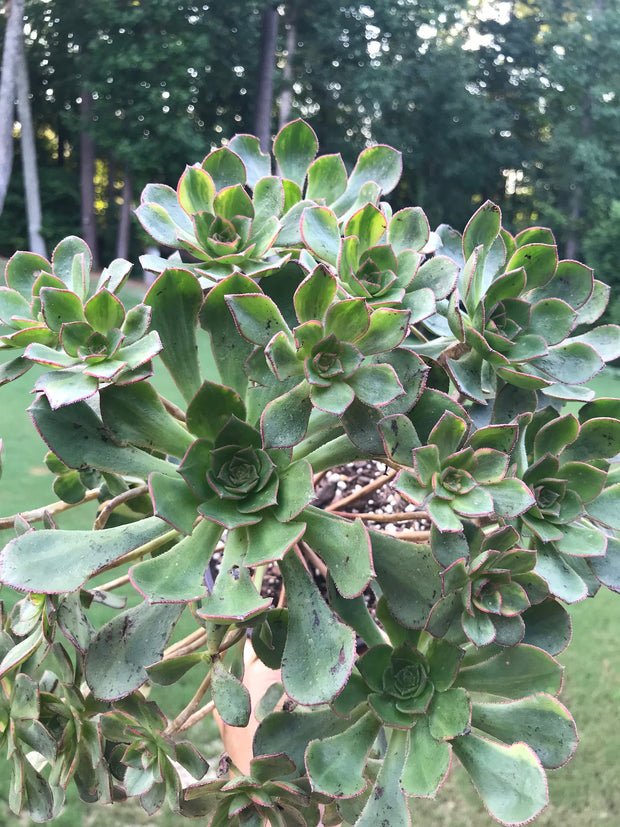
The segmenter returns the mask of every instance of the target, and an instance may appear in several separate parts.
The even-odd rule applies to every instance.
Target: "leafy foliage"
[[[46,463],[56,477],[54,490],[69,506],[92,494],[102,503],[92,531],[61,531],[47,515],[42,530],[14,517],[15,536],[0,553],[0,578],[5,586],[23,593],[0,632],[0,742],[12,767],[11,808],[40,822],[57,816],[71,779],[87,802],[136,796],[149,814],[163,806],[217,824],[335,824],[408,826],[418,797],[434,797],[457,755],[494,818],[508,825],[533,820],[548,802],[545,770],[566,764],[578,741],[570,714],[558,700],[563,670],[554,657],[569,643],[570,627],[564,605],[596,593],[601,584],[618,591],[618,480],[610,462],[620,450],[620,410],[615,399],[595,399],[586,382],[620,354],[620,327],[593,325],[605,309],[607,292],[584,264],[560,260],[551,231],[534,227],[513,237],[502,226],[500,208],[486,201],[460,234],[443,224],[433,232],[421,208],[392,209],[383,198],[398,184],[401,156],[387,145],[365,149],[349,175],[338,156],[318,156],[318,140],[306,122],[295,121],[282,128],[274,143],[275,164],[250,135],[238,136],[183,173],[176,188],[148,185],[137,213],[146,230],[175,251],[169,259],[145,257],[157,277],[143,303],[127,311],[117,294],[130,265],[113,261],[90,294],[88,249],[73,236],[58,244],[51,261],[20,252],[9,261],[0,295],[1,346],[15,351],[0,377],[9,382],[38,362],[50,367],[36,383],[31,419],[50,450]],[[313,488],[318,474],[358,458],[385,462],[394,489],[422,513],[424,530],[416,538],[367,528],[364,516],[321,509]],[[179,735],[214,707],[227,726],[247,727],[252,713],[260,712],[252,763],[229,778],[205,779],[206,761]],[[200,674],[201,686],[182,712],[170,722],[146,696],[150,684],[173,685],[190,669]],[[243,679],[250,631],[254,652],[282,683],[253,708]],[[185,401],[182,408],[161,397],[149,379],[159,354]],[[197,341],[208,335],[219,377],[204,377],[197,355]],[[276,606],[261,586],[268,567],[281,575],[282,602]],[[196,630],[180,643],[168,644],[181,615],[190,616]],[[93,602],[104,603],[114,615],[97,629],[89,616]],[[92,577],[123,565],[126,576],[95,586]],[[138,600],[128,608],[113,590],[129,582]],[[317,563],[326,573],[324,591],[310,573]],[[181,782],[179,764],[197,783]],[[371,613],[362,594],[374,596]],[[577,413],[562,413],[567,400]]]

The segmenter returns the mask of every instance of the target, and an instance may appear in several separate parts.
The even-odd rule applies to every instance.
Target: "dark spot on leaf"
[[[238,565],[234,565],[229,571],[235,581],[238,581],[240,576],[239,567]]]
[[[121,639],[123,643],[126,643],[129,635],[131,631],[133,624],[131,618],[128,616],[124,616],[121,632]]]
[[[317,628],[320,624],[320,620],[317,612],[314,608],[313,611],[313,628]]]
[[[228,755],[225,751],[221,756],[219,760],[217,772],[217,778],[221,778],[228,773],[229,766],[231,762]]]
[[[383,795],[384,791],[384,787],[379,785],[376,785],[374,791],[374,797],[376,800],[380,799]]]

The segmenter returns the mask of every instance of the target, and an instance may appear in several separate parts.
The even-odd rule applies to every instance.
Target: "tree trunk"
[[[263,10],[258,75],[255,118],[255,133],[259,139],[261,149],[265,152],[269,152],[271,141],[271,119],[273,104],[273,86],[278,27],[278,15],[277,6],[267,4]]]
[[[287,24],[286,37],[286,60],[283,70],[284,87],[279,97],[278,104],[278,123],[280,130],[289,121],[290,117],[292,98],[293,62],[297,44],[297,17],[296,10],[293,4],[290,4],[291,8]]]
[[[565,248],[565,255],[568,260],[575,260],[580,254],[582,229],[581,224],[583,200],[584,196],[583,187],[580,181],[583,172],[576,176],[577,180],[572,191],[570,202],[569,224]],[[586,89],[582,103],[581,122],[581,138],[588,138],[592,131],[592,96],[589,84]],[[604,0],[594,0],[592,9],[594,18],[604,11]]]
[[[0,213],[2,212],[11,174],[13,155],[13,134],[16,79],[20,45],[23,40],[23,21],[25,0],[10,0],[8,4],[8,16],[5,34],[0,73]]]
[[[42,215],[35,138],[31,110],[27,63],[24,42],[22,37],[20,44],[16,85],[18,109],[18,115],[21,127],[21,146],[22,164],[28,228],[29,246],[30,250],[46,258],[45,243],[41,234]]]
[[[133,192],[133,180],[130,173],[126,173],[124,179],[122,193],[122,202],[120,210],[117,238],[116,257],[119,258],[128,259],[129,255],[131,228],[131,207]]]
[[[92,110],[92,97],[89,91],[83,90],[80,109],[81,115],[80,154],[80,182],[81,204],[81,225],[83,238],[91,250],[94,270],[99,268],[96,221],[95,217],[95,143],[88,131]]]

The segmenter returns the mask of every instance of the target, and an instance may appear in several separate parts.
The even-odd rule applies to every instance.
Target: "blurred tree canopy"
[[[31,103],[38,135],[44,233],[49,245],[79,228],[85,205],[80,194],[80,173],[94,176],[93,211],[102,260],[115,256],[126,209],[149,180],[175,184],[185,165],[198,161],[224,139],[238,132],[255,132],[259,104],[270,106],[272,135],[280,121],[302,116],[314,126],[324,153],[346,144],[347,164],[370,142],[388,143],[402,150],[405,171],[401,187],[392,197],[393,203],[419,203],[434,222],[445,221],[461,229],[474,206],[489,197],[502,205],[506,224],[514,231],[533,223],[554,227],[564,256],[583,258],[612,286],[619,281],[612,252],[620,220],[618,141],[620,134],[620,0],[368,0],[364,2],[273,0],[90,0],[76,13],[75,0],[26,0],[24,32],[30,73]],[[0,253],[28,246],[20,166],[15,162],[0,226]],[[277,15],[278,33],[274,51],[260,35],[267,14]],[[85,172],[81,138],[86,134],[94,147],[94,172]],[[137,221],[132,223],[131,255],[141,252],[142,239]],[[273,96],[263,82],[262,66],[273,64]],[[0,16],[0,37],[8,15]]]

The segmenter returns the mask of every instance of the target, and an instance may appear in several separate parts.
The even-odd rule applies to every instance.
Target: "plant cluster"
[[[42,364],[29,412],[48,449],[47,461],[62,508],[97,498],[100,504],[93,530],[63,530],[42,510],[43,527],[10,517],[16,535],[0,553],[0,581],[21,593],[0,630],[0,742],[11,768],[10,808],[40,822],[56,817],[72,780],[85,801],[109,802],[135,796],[150,814],[163,805],[212,825],[410,825],[417,797],[434,797],[457,755],[494,818],[509,825],[533,819],[547,804],[546,769],[564,765],[577,745],[575,725],[559,699],[563,670],[556,659],[571,639],[566,604],[594,595],[601,585],[620,591],[620,481],[610,462],[620,450],[620,401],[596,398],[586,383],[620,353],[620,327],[593,325],[605,309],[609,291],[582,263],[560,260],[551,231],[535,227],[512,237],[490,201],[480,206],[461,235],[443,224],[433,232],[419,206],[393,212],[383,197],[399,183],[401,155],[387,145],[366,148],[350,175],[338,155],[320,156],[312,128],[297,120],[277,134],[271,159],[251,136],[238,136],[183,173],[177,188],[148,185],[136,214],[147,232],[172,255],[142,260],[158,276],[141,304],[127,310],[118,294],[131,267],[117,260],[91,283],[89,249],[76,237],[60,242],[50,261],[19,251],[9,261],[0,295],[1,347],[17,351],[0,369],[0,383]],[[418,536],[368,527],[366,515],[318,507],[314,484],[330,468],[362,459],[384,462],[393,490],[412,505],[398,519],[423,519]],[[252,710],[244,678],[244,651],[249,648],[282,679],[263,697],[249,772],[205,777],[207,762],[181,735],[214,708],[229,727],[246,727]],[[191,671],[201,685],[182,711],[168,719],[148,697],[150,685],[171,686]],[[158,355],[179,388],[182,406],[163,398],[150,376]],[[279,606],[261,588],[267,570],[282,576]],[[216,371],[202,371],[197,344],[207,335]],[[98,629],[90,619],[93,603],[106,606],[112,617]],[[168,643],[182,615],[195,626],[183,640]],[[325,585],[313,576],[317,559],[325,572]],[[196,781],[181,784],[180,766]]]

